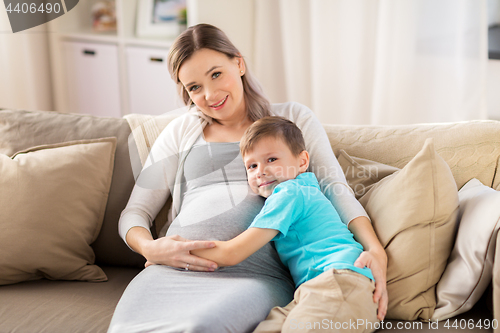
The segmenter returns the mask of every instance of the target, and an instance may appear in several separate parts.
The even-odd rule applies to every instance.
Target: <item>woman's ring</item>
[[[189,268],[190,264],[188,263],[187,262],[185,269],[185,270],[189,270]]]

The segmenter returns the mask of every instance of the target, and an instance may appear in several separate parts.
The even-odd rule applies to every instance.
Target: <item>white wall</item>
[[[208,23],[216,26],[226,33],[229,38],[240,51],[249,65],[252,66],[253,62],[252,55],[253,55],[254,23],[254,0],[187,0],[189,9],[188,14],[188,25],[194,25],[200,23]]]
[[[493,25],[500,24],[500,0],[488,0],[488,24],[489,26]]]
[[[50,73],[49,50],[47,34],[45,25],[32,28],[25,32],[20,32],[13,34],[10,25],[7,14],[4,8],[0,8],[0,108],[26,109],[33,110],[53,110],[52,93],[52,86]]]
[[[488,105],[488,117],[491,119],[500,120],[500,60],[488,60],[487,81],[488,92],[487,90],[488,97],[487,101]]]
[[[487,102],[488,104],[488,115],[490,119],[500,120],[500,60],[490,59],[488,62],[487,76],[488,98]],[[500,24],[500,0],[488,0],[488,25],[490,26]]]

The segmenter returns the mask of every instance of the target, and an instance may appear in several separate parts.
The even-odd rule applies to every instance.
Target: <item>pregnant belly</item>
[[[228,240],[236,236],[248,228],[254,218],[260,211],[264,203],[264,199],[250,191],[246,183],[239,185],[231,185],[221,184],[210,186],[210,190],[201,188],[192,191],[183,198],[180,212],[167,231],[167,235],[177,234],[188,239],[219,240]]]

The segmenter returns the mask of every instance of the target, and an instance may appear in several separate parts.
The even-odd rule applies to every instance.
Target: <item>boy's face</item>
[[[254,192],[266,198],[270,196],[277,185],[285,181],[296,178],[297,175],[307,170],[309,163],[309,156],[307,151],[301,152],[299,156],[294,156],[286,143],[279,139],[271,137],[260,139],[251,151],[247,152],[243,159],[247,172],[249,185]]]

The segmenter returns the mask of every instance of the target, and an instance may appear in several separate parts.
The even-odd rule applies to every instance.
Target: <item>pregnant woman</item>
[[[263,205],[264,199],[252,192],[247,183],[246,172],[239,150],[239,141],[248,126],[264,116],[275,115],[291,119],[302,131],[311,160],[309,170],[315,173],[325,194],[337,209],[341,218],[365,249],[357,260],[372,270],[376,283],[373,301],[378,303],[378,316],[381,321],[387,309],[386,275],[387,257],[374,232],[366,213],[349,188],[322,126],[310,109],[297,103],[270,104],[251,75],[242,56],[221,30],[208,24],[201,24],[189,28],[178,37],[170,49],[169,58],[170,73],[178,85],[189,111],[175,119],[162,131],[154,145],[119,222],[119,233],[130,248],[144,256],[148,262],[147,266],[128,286],[115,310],[108,332],[250,332],[263,320],[274,306],[285,306],[293,299],[294,285],[288,272],[281,262],[272,244],[268,244],[246,260],[235,266],[218,268],[214,262],[192,255],[191,250],[214,247],[214,243],[208,240],[229,240],[246,230]],[[163,228],[158,239],[153,239],[150,228],[154,219],[169,197],[173,200],[169,213],[172,223]]]

